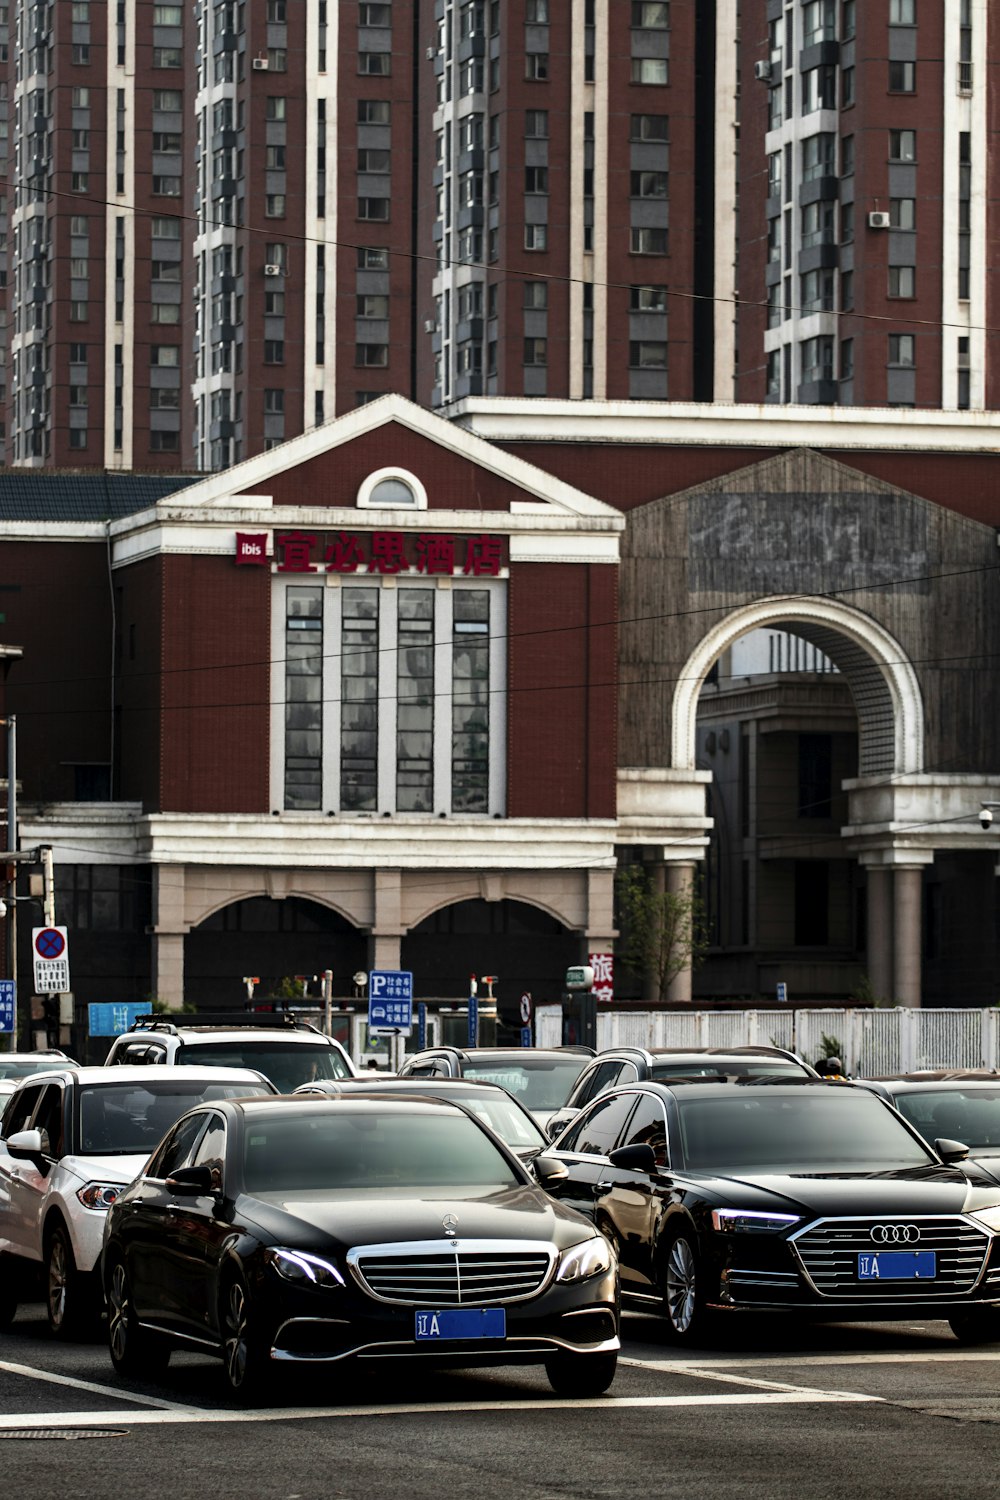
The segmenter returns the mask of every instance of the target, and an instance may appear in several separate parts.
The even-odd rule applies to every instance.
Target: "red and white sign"
[[[70,982],[67,937],[67,928],[50,926],[32,929],[35,992],[39,994],[52,994],[69,993],[71,988]]]
[[[614,955],[610,953],[589,953],[588,958],[588,964],[593,969],[594,977],[592,993],[596,1000],[609,1003],[614,997]]]
[[[236,537],[236,546],[235,561],[239,565],[267,566],[269,560],[267,555],[269,538],[267,533],[253,534],[237,532]]]

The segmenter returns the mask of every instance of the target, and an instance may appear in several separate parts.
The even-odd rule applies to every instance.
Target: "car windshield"
[[[347,1078],[352,1074],[339,1049],[319,1042],[315,1044],[288,1040],[284,1044],[278,1039],[256,1040],[233,1039],[199,1043],[186,1043],[177,1050],[176,1062],[181,1065],[193,1064],[256,1069],[273,1082],[280,1092],[289,1093],[302,1084],[323,1079]]]
[[[185,1112],[201,1102],[215,1099],[254,1096],[271,1096],[264,1084],[235,1081],[231,1084],[185,1078],[172,1069],[159,1072],[149,1083],[99,1084],[81,1088],[79,1096],[79,1129],[80,1153],[86,1155],[149,1155],[170,1126]]]
[[[534,1149],[541,1150],[548,1144],[546,1138],[530,1116],[509,1099],[502,1094],[482,1096],[463,1093],[456,1098],[498,1135],[507,1145],[516,1150]],[[422,1083],[420,1092],[434,1092],[425,1088]]]
[[[469,1060],[464,1063],[462,1071],[466,1079],[499,1084],[529,1110],[555,1111],[565,1103],[582,1069],[590,1059],[586,1056],[570,1054],[564,1057],[544,1058],[529,1055],[522,1058],[498,1058],[494,1060]]]
[[[967,1144],[972,1150],[993,1149],[1000,1151],[1000,1086],[969,1089],[953,1088],[899,1093],[893,1101],[897,1109],[927,1140],[950,1139]]]
[[[19,1060],[15,1061],[4,1059],[0,1055],[0,1080],[7,1079],[19,1079],[43,1072],[62,1069],[70,1065],[66,1058],[58,1059]]]
[[[681,1098],[676,1101],[683,1166],[695,1171],[806,1173],[879,1171],[930,1165],[932,1157],[878,1099],[854,1093],[828,1093],[818,1088],[793,1097],[766,1091],[752,1092],[733,1088],[710,1098]]]
[[[682,1077],[689,1078],[702,1077],[709,1078],[724,1075],[756,1078],[783,1075],[793,1078],[808,1076],[803,1069],[793,1062],[778,1058],[749,1060],[723,1057],[714,1059],[700,1058],[686,1062],[680,1059],[673,1060],[667,1063],[655,1063],[651,1069],[651,1078],[658,1080]]]
[[[521,1180],[488,1136],[467,1116],[447,1113],[392,1112],[376,1105],[365,1111],[327,1108],[321,1113],[259,1117],[248,1122],[245,1139],[244,1180],[248,1193],[351,1191],[501,1190],[521,1185]]]

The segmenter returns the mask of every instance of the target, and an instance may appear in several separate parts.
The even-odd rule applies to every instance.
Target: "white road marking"
[[[0,1431],[37,1428],[118,1427],[190,1423],[201,1424],[235,1424],[266,1421],[291,1421],[350,1418],[506,1412],[596,1409],[807,1404],[882,1404],[880,1397],[863,1394],[804,1390],[738,1394],[730,1393],[707,1395],[624,1397],[607,1396],[581,1399],[545,1398],[530,1400],[490,1400],[369,1406],[347,1406],[231,1411],[180,1407],[129,1412],[120,1409],[49,1413],[0,1414]]]
[[[618,1361],[677,1374],[696,1374],[703,1369],[731,1369],[801,1366],[827,1366],[896,1363],[929,1363],[1000,1362],[1000,1350],[942,1349],[919,1351],[862,1351],[832,1354],[804,1353],[800,1354],[790,1351],[786,1354],[764,1356],[750,1353],[745,1356],[723,1356],[717,1359],[708,1356],[698,1362],[685,1359],[670,1360],[630,1358]]]
[[[679,1366],[678,1363],[667,1361],[647,1361],[630,1357],[619,1357],[619,1364],[662,1373],[682,1374],[692,1378],[735,1384],[777,1392],[798,1393],[812,1389],[799,1385],[756,1379],[751,1376],[735,1373],[724,1373],[705,1364]],[[846,1392],[824,1390],[823,1394],[831,1397],[852,1395]]]
[[[200,1409],[153,1397],[124,1391],[104,1385],[44,1370],[40,1368],[0,1360],[0,1370],[20,1376],[95,1394],[111,1399],[116,1399],[152,1407],[185,1412]]]

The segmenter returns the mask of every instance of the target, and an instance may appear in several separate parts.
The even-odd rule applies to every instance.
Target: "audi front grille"
[[[365,1291],[380,1301],[433,1308],[466,1305],[479,1306],[523,1300],[537,1295],[549,1280],[556,1260],[556,1247],[518,1241],[469,1241],[454,1243],[437,1241],[356,1247],[347,1254],[349,1269]]]
[[[970,1292],[981,1277],[992,1239],[986,1231],[962,1216],[910,1217],[833,1218],[816,1221],[790,1237],[789,1242],[813,1286],[822,1296],[883,1301],[917,1299],[921,1301]],[[933,1251],[937,1259],[934,1279],[858,1279],[858,1254],[899,1250]]]

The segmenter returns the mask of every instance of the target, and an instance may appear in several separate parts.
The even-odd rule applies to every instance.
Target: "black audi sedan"
[[[615,1245],[620,1261],[623,1292],[658,1298],[674,1340],[696,1344],[723,1313],[753,1310],[841,1320],[947,1318],[957,1337],[971,1343],[1000,1338],[1000,1187],[974,1186],[954,1163],[965,1156],[965,1147],[942,1139],[934,1151],[886,1102],[851,1085],[804,1080],[797,1084],[749,1080],[723,1084],[644,1084],[612,1091],[586,1107],[545,1155],[566,1165],[567,1177],[547,1185],[560,1201],[584,1212]]]
[[[223,1101],[184,1115],[108,1215],[103,1257],[111,1359],[120,1374],[149,1375],[178,1346],[221,1356],[232,1393],[248,1400],[261,1393],[278,1363],[331,1367],[342,1361],[393,1356],[453,1365],[544,1364],[551,1385],[563,1395],[594,1395],[606,1390],[614,1377],[618,1347],[618,1271],[612,1247],[586,1219],[550,1198],[508,1149],[463,1106],[438,1099],[290,1098]],[[539,1176],[559,1175],[561,1167],[542,1163]]]

